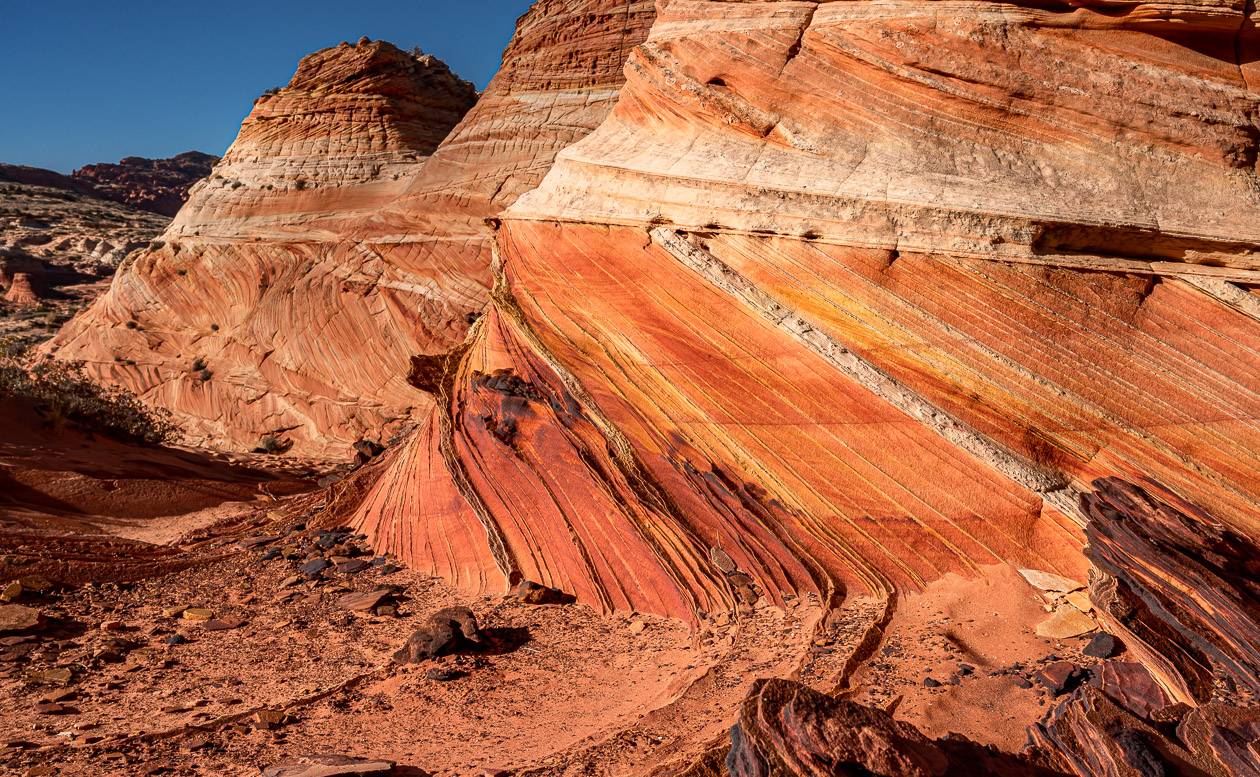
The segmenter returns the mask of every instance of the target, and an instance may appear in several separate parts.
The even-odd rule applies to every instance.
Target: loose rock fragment
[[[389,589],[377,589],[372,591],[349,593],[338,598],[335,605],[340,609],[356,612],[365,612],[370,611],[393,596],[393,591]]]
[[[1072,690],[1083,682],[1087,675],[1081,667],[1066,661],[1058,661],[1045,666],[1036,676],[1037,680],[1055,696],[1060,695]]]
[[[45,623],[44,617],[37,609],[18,604],[0,605],[0,634],[7,634],[29,632],[41,629]]]
[[[552,588],[527,580],[522,580],[517,589],[517,598],[524,603],[536,605],[555,604],[568,604],[575,601],[575,597],[558,589]]]
[[[1082,650],[1082,653],[1088,656],[1105,659],[1113,656],[1119,651],[1119,644],[1117,639],[1112,635],[1105,632],[1098,632]]]
[[[282,710],[268,710],[258,710],[253,714],[252,719],[257,726],[262,729],[269,730],[282,726],[290,720],[290,716]]]
[[[0,602],[8,603],[17,601],[21,596],[23,592],[23,588],[20,582],[15,580],[6,585],[0,593]]]
[[[441,610],[430,617],[429,625],[417,629],[404,645],[394,655],[394,661],[398,663],[415,663],[450,652],[457,648],[462,639],[475,644],[481,641],[480,631],[473,613],[468,608],[453,607]]]
[[[1052,592],[1065,593],[1082,589],[1084,585],[1068,578],[1053,573],[1032,569],[1018,569],[1019,573],[1026,579],[1028,583],[1039,590]]]
[[[1107,661],[1097,668],[1092,674],[1091,683],[1123,708],[1141,718],[1152,719],[1157,711],[1169,706],[1170,701],[1163,690],[1144,666],[1135,662]]]
[[[724,574],[729,574],[736,571],[737,566],[732,558],[724,551],[716,547],[711,547],[709,553],[711,562]]]
[[[1090,617],[1084,614],[1074,607],[1064,606],[1057,609],[1051,617],[1037,626],[1036,631],[1038,635],[1055,639],[1065,639],[1082,635],[1096,629],[1097,625]]]
[[[360,759],[337,755],[316,755],[304,757],[299,760],[268,766],[262,769],[263,777],[357,777],[371,775],[384,775],[393,769],[394,763],[389,761]]]

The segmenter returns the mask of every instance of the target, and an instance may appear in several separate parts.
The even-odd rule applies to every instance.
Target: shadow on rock
[[[499,655],[512,653],[532,640],[528,627],[496,627],[483,629],[481,633],[482,638],[481,642],[472,646],[468,652],[480,655]]]

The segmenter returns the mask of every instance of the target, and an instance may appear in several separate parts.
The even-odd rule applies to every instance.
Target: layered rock
[[[16,272],[12,276],[4,297],[4,301],[23,307],[31,307],[38,306],[41,300],[41,295],[36,289],[30,273],[24,272]]]
[[[413,67],[379,43],[340,47],[307,58],[291,86],[261,100],[213,176],[197,188],[165,237],[166,247],[139,258],[103,301],[58,338],[58,354],[87,361],[98,376],[130,387],[151,402],[170,408],[197,439],[224,447],[252,447],[262,434],[287,434],[298,454],[341,455],[355,439],[423,413],[431,400],[405,383],[411,355],[444,353],[462,341],[470,318],[485,305],[491,280],[488,228],[483,222],[541,179],[557,151],[593,130],[613,106],[626,54],[646,36],[655,8],[646,0],[552,0],[540,3],[521,19],[500,71],[476,106],[426,160],[458,115],[449,107],[468,96],[434,60],[423,58]],[[197,383],[188,381],[188,363],[201,355],[216,379]],[[118,367],[115,355],[138,364]]]
[[[85,361],[95,373],[175,412],[194,439],[252,449],[264,435],[286,435],[308,454],[342,451],[368,430],[380,430],[419,402],[402,379],[408,354],[445,344],[452,336],[441,287],[462,282],[399,262],[386,251],[348,237],[358,219],[396,198],[475,99],[475,90],[433,57],[408,55],[388,43],[364,41],[323,50],[304,59],[288,87],[259,98],[231,148],[210,177],[194,187],[189,201],[156,246],[125,267],[106,296],[62,331],[54,346],[59,357]]]
[[[499,275],[493,303],[464,352],[418,384],[440,397],[432,416],[349,515],[382,546],[479,590],[527,579],[562,588],[599,607],[663,612],[695,620],[745,604],[748,594],[889,597],[948,574],[1003,560],[1084,579],[1081,491],[1099,477],[1152,478],[1241,532],[1254,534],[1260,494],[1260,383],[1251,367],[1260,324],[1240,283],[1257,281],[1256,113],[1254,29],[1240,3],[1095,9],[676,0],[664,5],[647,41],[632,53],[618,106],[597,131],[561,153],[543,183],[506,210],[498,236]]]
[[[832,698],[788,680],[760,681],[744,702],[727,747],[726,773],[742,777],[789,777],[830,774],[876,775],[1025,774],[1132,777],[1154,774],[1250,775],[1260,770],[1260,754],[1254,748],[1260,734],[1260,710],[1255,697],[1258,607],[1255,566],[1256,540],[1232,533],[1204,511],[1180,501],[1154,482],[1142,486],[1107,478],[1082,495],[1082,507],[1089,515],[1089,555],[1096,565],[1090,594],[1131,648],[1139,648],[1144,662],[1114,660],[1073,671],[1088,679],[1047,710],[1041,721],[1029,727],[1029,746],[1020,754],[1003,753],[954,735],[933,742],[913,727],[880,710]]]
[[[187,199],[189,191],[194,184],[209,175],[218,157],[200,152],[190,151],[165,159],[151,159],[140,157],[126,157],[116,164],[102,163],[87,165],[74,171],[69,178],[101,197],[165,216],[174,216]]]

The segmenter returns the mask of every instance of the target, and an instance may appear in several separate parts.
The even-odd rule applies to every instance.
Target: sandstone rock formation
[[[741,607],[741,587],[779,602],[786,595],[890,597],[948,574],[1003,560],[1084,579],[1083,513],[1075,496],[1098,477],[1151,478],[1239,532],[1254,535],[1260,492],[1260,385],[1253,364],[1260,319],[1245,285],[1260,281],[1256,155],[1255,32],[1239,4],[1111,9],[677,0],[663,5],[648,40],[632,52],[617,108],[593,134],[562,151],[547,178],[502,214],[494,302],[459,355],[420,373],[439,404],[404,449],[347,492],[350,520],[413,562],[477,590],[499,590],[521,578],[557,587],[605,609],[630,609],[695,618]],[[736,578],[711,560],[714,547],[735,563]]]
[[[4,297],[5,301],[16,305],[28,307],[38,306],[42,296],[36,290],[30,273],[22,272],[17,272],[13,274]]]
[[[339,47],[307,57],[289,88],[261,99],[214,175],[198,187],[164,238],[165,246],[140,258],[101,302],[67,329],[55,345],[60,357],[86,360],[95,373],[173,411],[198,440],[227,447],[252,449],[262,434],[283,433],[303,454],[342,455],[364,435],[389,437],[389,421],[406,422],[426,411],[431,400],[405,382],[411,355],[444,353],[461,342],[471,317],[486,304],[490,280],[489,231],[483,222],[541,179],[557,151],[594,129],[614,104],[626,53],[645,37],[655,9],[647,0],[553,0],[539,4],[522,18],[501,70],[475,107],[435,152],[433,148],[472,101],[471,90],[428,56],[417,61],[381,42]],[[216,378],[199,384],[188,380],[190,362],[203,356]],[[119,367],[115,355],[137,364]]]
[[[116,164],[102,163],[87,165],[74,171],[70,178],[86,187],[98,196],[161,215],[174,216],[187,199],[189,191],[194,184],[209,175],[218,157],[200,152],[190,151],[165,159],[151,159],[140,157],[126,157]]]
[[[1147,489],[1116,479],[1104,479],[1080,499],[1089,517],[1089,556],[1098,565],[1090,593],[1134,647],[1140,645],[1146,663],[1115,661],[1075,671],[1090,678],[1051,708],[1029,731],[1029,749],[1012,755],[954,736],[934,742],[905,722],[894,721],[885,711],[831,698],[788,680],[761,681],[753,688],[731,733],[726,763],[728,774],[738,777],[792,777],[817,774],[890,775],[1113,775],[1188,774],[1243,775],[1260,771],[1260,706],[1256,705],[1254,664],[1260,608],[1254,567],[1258,549],[1254,538],[1239,536],[1151,482]]]
[[[426,158],[473,103],[476,92],[435,58],[408,55],[387,43],[366,41],[330,48],[305,58],[288,87],[258,99],[236,141],[210,177],[193,188],[189,201],[158,244],[119,275],[109,294],[61,333],[55,345],[60,357],[86,361],[96,373],[174,411],[194,437],[251,450],[264,435],[287,434],[315,453],[346,448],[367,429],[379,430],[419,401],[409,396],[399,363],[443,336],[425,329],[425,305],[444,281],[385,259],[383,251],[347,238],[352,224],[398,196]],[[211,371],[211,380],[197,379],[194,362]]]

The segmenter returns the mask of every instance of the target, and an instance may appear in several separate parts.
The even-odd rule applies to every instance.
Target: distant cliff
[[[140,209],[173,217],[187,199],[189,190],[196,182],[209,175],[219,157],[191,150],[167,159],[151,159],[139,157],[126,157],[116,164],[106,163],[91,164],[74,171],[70,178],[87,186],[104,198],[131,205]]]

